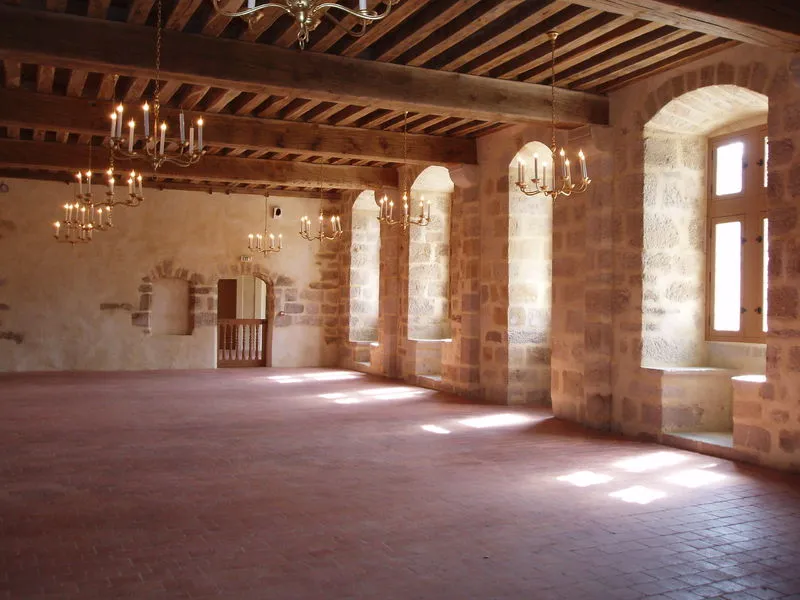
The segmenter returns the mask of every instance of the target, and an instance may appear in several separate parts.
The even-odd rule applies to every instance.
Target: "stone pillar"
[[[773,466],[800,471],[800,216],[798,205],[800,198],[800,86],[789,83],[798,73],[798,58],[787,59],[787,66],[777,71],[769,92],[769,174],[768,197],[769,239],[769,283],[768,306],[769,332],[767,339],[767,383],[761,387],[762,409],[762,426],[744,429],[735,443],[744,447],[760,461]]]
[[[450,296],[450,325],[453,342],[444,348],[442,357],[443,379],[459,394],[470,397],[478,397],[480,390],[480,299],[479,285],[481,242],[480,234],[479,169],[475,166],[462,166],[450,169],[450,175],[455,185],[451,219]]]

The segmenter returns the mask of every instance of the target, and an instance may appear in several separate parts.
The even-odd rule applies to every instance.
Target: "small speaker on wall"
[[[282,215],[282,210],[281,208],[277,206],[273,206],[272,209],[272,217],[273,219],[277,219],[281,217]]]

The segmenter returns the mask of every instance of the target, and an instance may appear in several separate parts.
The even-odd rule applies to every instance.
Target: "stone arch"
[[[450,276],[450,230],[451,204],[455,186],[446,167],[431,166],[419,173],[410,188],[409,209],[413,217],[418,214],[420,202],[424,202],[425,211],[430,201],[431,223],[425,227],[411,226],[409,235],[408,318],[408,337],[412,339],[433,340],[450,338],[449,310]]]
[[[355,342],[376,342],[378,338],[380,267],[380,224],[376,217],[376,196],[374,191],[368,190],[359,194],[353,203],[351,217],[349,308],[349,340]]]
[[[729,125],[739,124],[744,127],[766,122],[769,98],[752,88],[753,82],[764,82],[756,87],[763,89],[768,81],[762,65],[751,66],[747,87],[728,83],[707,83],[673,97],[665,92],[650,96],[647,101],[649,107],[667,99],[644,125],[644,201],[642,320],[642,366],[661,367],[687,367],[703,365],[708,361],[705,335],[706,281],[707,159],[709,134]],[[700,83],[734,79],[735,71],[722,63],[715,68],[707,67],[684,75],[684,85],[699,79]]]
[[[534,141],[524,145],[510,161],[508,169],[508,342],[509,398],[538,404],[550,402],[550,352],[552,297],[552,260],[553,200],[547,195],[526,196],[516,185],[519,165],[524,165],[526,181],[533,177],[534,155],[541,167],[551,154],[550,149],[542,142]]]

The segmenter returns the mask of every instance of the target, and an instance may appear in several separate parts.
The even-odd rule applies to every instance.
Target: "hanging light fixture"
[[[177,148],[172,148],[174,140],[167,138],[168,126],[166,121],[161,119],[160,86],[160,75],[163,29],[162,0],[157,0],[155,81],[152,107],[146,101],[142,108],[142,126],[143,136],[137,140],[137,122],[132,118],[125,124],[125,110],[122,102],[116,105],[110,117],[110,144],[114,156],[122,160],[143,159],[151,163],[153,170],[156,170],[166,162],[183,167],[188,167],[198,162],[205,152],[203,135],[204,123],[203,118],[198,118],[195,123],[189,125],[189,134],[187,139],[184,112],[180,111],[178,124],[179,140]],[[118,77],[115,76],[115,88]]]
[[[551,30],[548,34],[551,44],[551,135],[550,158],[543,161],[541,165],[541,174],[538,154],[534,154],[533,169],[533,177],[526,181],[526,167],[522,159],[518,159],[518,171],[516,185],[522,193],[528,196],[535,196],[541,194],[549,196],[554,200],[560,196],[569,196],[573,194],[585,192],[591,184],[591,180],[588,176],[585,156],[582,150],[578,153],[580,175],[577,182],[573,182],[570,161],[566,156],[564,148],[558,151],[556,141],[556,115],[555,92],[556,87],[555,60],[556,41],[559,33]],[[556,168],[557,161],[560,165],[560,169]],[[560,174],[555,173],[560,170]]]
[[[427,203],[427,213],[424,197],[421,198],[419,204],[419,211],[417,216],[412,216],[411,212],[412,208],[409,206],[410,196],[411,195],[407,180],[407,130],[408,112],[404,112],[403,139],[403,161],[404,165],[402,189],[403,189],[403,214],[396,219],[394,215],[394,202],[389,200],[386,194],[379,202],[379,212],[378,221],[391,226],[398,225],[402,225],[403,230],[407,230],[410,225],[423,226],[429,225],[431,220],[431,205],[429,201]]]
[[[74,244],[81,243],[87,243],[93,240],[94,231],[104,231],[113,227],[112,212],[112,206],[105,201],[95,202],[92,180],[94,176],[91,163],[92,147],[90,142],[89,151],[88,170],[76,172],[73,197],[63,206],[64,212],[63,220],[54,222],[54,236],[57,242]]]
[[[265,255],[272,253],[276,253],[282,251],[282,234],[278,234],[277,246],[275,242],[275,238],[274,234],[268,232],[267,226],[268,212],[268,201],[269,195],[265,193],[265,205],[264,228],[264,233],[248,234],[248,249],[252,252],[259,252]]]
[[[297,27],[297,38],[299,47],[303,49],[308,41],[310,34],[320,23],[323,17],[331,22],[334,26],[355,37],[362,37],[370,23],[382,20],[400,0],[384,0],[386,6],[384,11],[380,13],[375,10],[367,10],[367,0],[358,0],[358,9],[354,9],[337,2],[328,2],[321,0],[281,0],[277,2],[266,2],[256,3],[256,0],[246,0],[246,5],[237,11],[227,11],[222,6],[225,0],[212,0],[216,12],[227,17],[243,17],[251,28],[263,17],[263,11],[270,9],[282,10],[293,18]],[[327,11],[337,10],[356,19],[356,23],[351,26]]]
[[[318,218],[318,226],[316,234],[312,233],[312,220],[307,216],[301,217],[300,222],[300,235],[304,240],[312,241],[335,240],[342,236],[343,232],[339,215],[333,215],[328,218],[321,210]],[[330,223],[330,233],[328,233],[328,223]]]

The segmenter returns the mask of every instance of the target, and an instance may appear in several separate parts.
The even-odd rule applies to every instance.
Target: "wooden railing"
[[[218,319],[218,356],[217,363],[218,367],[245,367],[266,366],[266,347],[267,321],[259,319]]]

